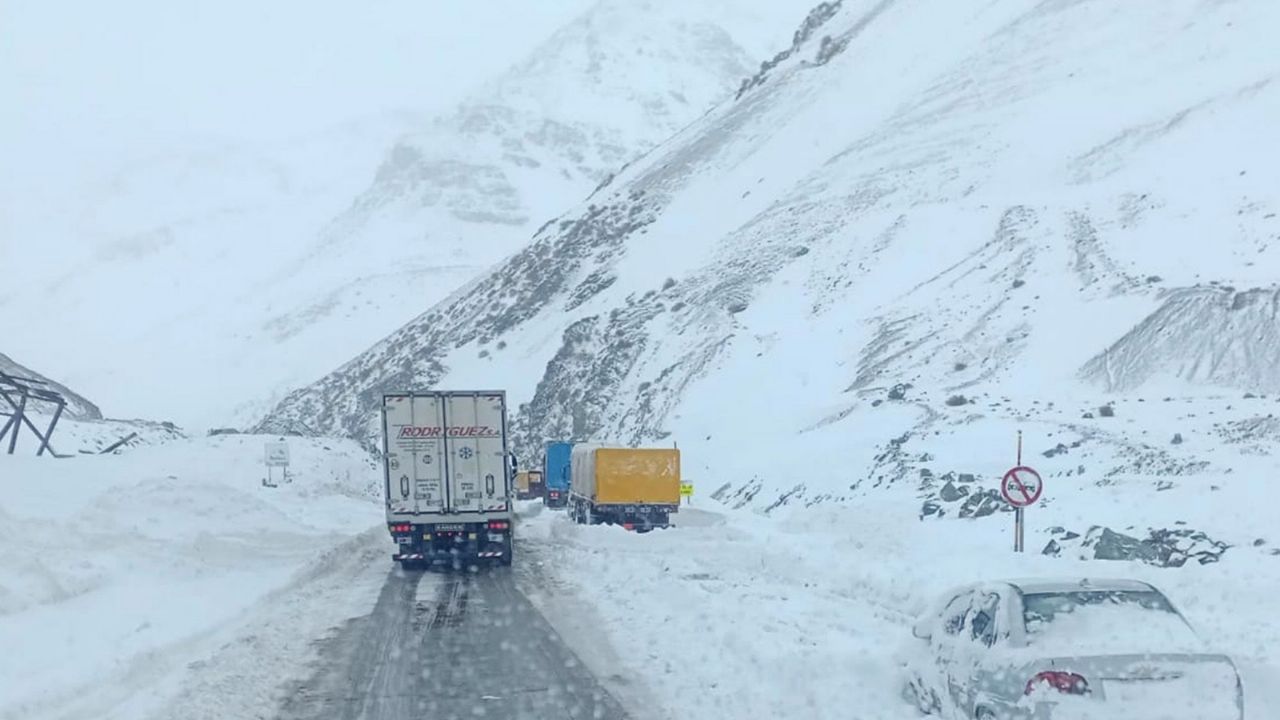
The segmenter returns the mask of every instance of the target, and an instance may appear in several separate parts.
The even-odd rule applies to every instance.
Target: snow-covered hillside
[[[702,487],[759,509],[853,499],[879,486],[903,491],[905,516],[931,515],[949,499],[989,494],[990,478],[1012,462],[1014,429],[1024,427],[1038,463],[1088,503],[1110,495],[1097,488],[1128,484],[1144,499],[1171,473],[1183,506],[1156,503],[1126,531],[1141,537],[1181,521],[1233,545],[1251,542],[1262,520],[1225,524],[1198,502],[1208,487],[1230,484],[1254,507],[1272,496],[1254,478],[1258,453],[1272,453],[1277,374],[1280,208],[1274,194],[1280,167],[1270,123],[1280,110],[1280,70],[1265,28],[1276,26],[1280,11],[1267,2],[1043,3],[1004,1],[982,5],[869,2],[825,3],[814,10],[790,47],[745,85],[742,93],[627,170],[495,271],[322,380],[287,397],[261,427],[288,430],[300,419],[320,431],[368,439],[379,392],[388,388],[505,386],[521,408],[518,425],[526,455],[547,437],[679,444]],[[1249,427],[1247,447],[1223,437]]]
[[[689,3],[602,0],[538,46],[528,58],[473,94],[457,109],[431,122],[400,114],[378,116],[295,141],[258,146],[219,143],[141,161],[87,190],[80,206],[27,215],[48,219],[12,230],[22,247],[3,248],[27,266],[21,284],[0,290],[0,332],[20,337],[22,354],[91,393],[117,412],[173,419],[190,427],[239,423],[259,416],[288,389],[311,380],[384,336],[527,242],[538,226],[570,207],[614,171],[701,115],[732,90],[805,9],[803,2],[761,4],[746,0]],[[75,351],[86,343],[121,361],[104,366]],[[57,331],[38,332],[35,323],[57,317]]]
[[[67,403],[64,413],[70,418],[90,420],[102,418],[101,412],[95,404],[63,385],[32,370],[18,363],[0,352],[0,371],[21,381],[35,381],[31,386],[60,394]],[[2,410],[7,413],[10,409],[6,406]]]
[[[760,432],[774,435],[781,419],[799,432],[826,419],[828,426],[897,382],[940,394],[975,388],[1064,398],[1080,391],[1132,389],[1169,379],[1184,393],[1207,384],[1259,392],[1276,391],[1274,302],[1280,221],[1270,189],[1277,178],[1268,124],[1280,98],[1263,31],[1276,12],[1263,2],[1113,6],[1084,2],[1029,7],[1017,2],[927,10],[915,3],[833,3],[816,9],[791,50],[731,101],[623,173],[576,212],[542,230],[533,246],[321,382],[290,397],[271,418],[304,417],[325,430],[365,433],[374,388],[504,378],[526,408],[527,425],[542,434],[654,439],[726,407],[773,408]],[[729,391],[750,378],[766,379],[749,396]]]

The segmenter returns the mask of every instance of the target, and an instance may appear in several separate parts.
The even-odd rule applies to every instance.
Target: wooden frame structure
[[[13,375],[0,371],[0,416],[9,418],[0,428],[0,447],[4,447],[10,455],[14,454],[21,429],[25,425],[40,442],[36,455],[43,455],[46,450],[53,456],[58,456],[49,442],[67,403],[60,393],[39,386],[48,385],[45,381]],[[47,428],[43,432],[34,424],[26,412],[30,401],[55,405],[55,409]]]

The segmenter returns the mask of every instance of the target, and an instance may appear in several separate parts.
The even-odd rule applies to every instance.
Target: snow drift
[[[268,489],[260,484],[263,437],[232,436],[168,443],[119,455],[62,459],[0,456],[7,488],[0,500],[0,645],[21,650],[0,658],[0,718],[49,718],[82,715],[105,718],[172,717],[174,711],[158,712],[157,707],[184,677],[254,618],[243,613],[289,588],[300,586],[327,572],[324,564],[374,566],[373,557],[384,557],[384,530],[360,543],[351,537],[382,522],[379,476],[370,458],[351,442],[293,441],[293,482]],[[350,599],[333,606],[318,602],[307,611],[309,631],[316,633],[360,610]],[[289,661],[301,664],[307,656],[296,649]],[[228,698],[202,699],[225,709]],[[277,624],[297,623],[297,619],[277,618]],[[188,715],[204,707],[183,708]],[[347,546],[330,558],[331,549]]]

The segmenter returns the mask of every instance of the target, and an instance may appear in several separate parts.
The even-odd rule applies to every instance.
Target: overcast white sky
[[[271,140],[326,128],[347,120],[403,109],[427,112],[445,107],[483,79],[498,73],[574,15],[592,4],[589,0],[114,0],[0,0],[0,189],[20,188],[39,177],[75,177],[149,148],[201,138]]]

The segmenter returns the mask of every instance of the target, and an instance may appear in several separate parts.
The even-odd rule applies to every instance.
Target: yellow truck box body
[[[595,453],[594,501],[598,504],[645,504],[676,505],[680,504],[680,454],[678,449],[614,448],[596,448]]]

